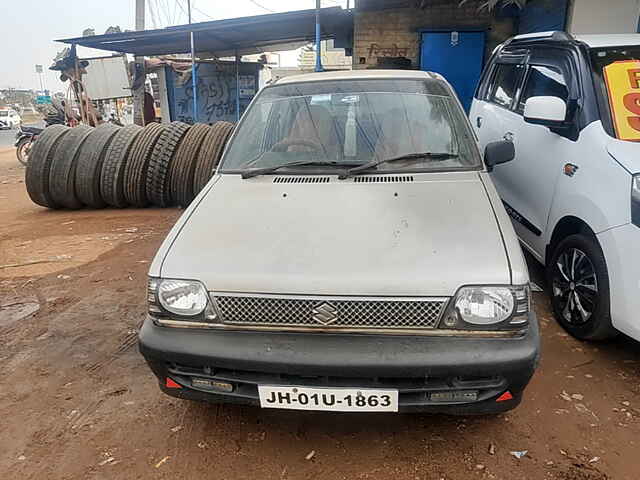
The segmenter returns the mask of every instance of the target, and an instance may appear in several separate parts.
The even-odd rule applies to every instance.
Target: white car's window
[[[269,87],[263,91],[246,114],[223,161],[222,170],[227,172],[281,165],[301,161],[331,162],[337,166],[355,167],[372,161],[419,153],[444,154],[445,158],[426,158],[380,164],[377,170],[441,170],[479,168],[481,164],[467,121],[455,99],[441,86],[426,87],[422,81],[322,81]]]
[[[9,116],[8,113],[8,111],[0,111],[0,117],[5,117]]]
[[[559,98],[567,102],[568,98],[568,94],[567,83],[561,71],[554,67],[546,66],[530,65],[529,71],[527,77],[519,102],[519,110],[523,111],[526,102],[529,98],[539,96],[551,96]]]
[[[519,87],[524,69],[523,65],[517,64],[498,64],[494,73],[492,82],[489,88],[488,97],[488,101],[495,103],[506,108],[511,108]]]

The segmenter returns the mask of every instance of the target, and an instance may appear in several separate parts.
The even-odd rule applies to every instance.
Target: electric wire
[[[251,3],[260,8],[271,13],[276,13],[276,11],[266,7],[262,5],[255,0],[249,0]]]

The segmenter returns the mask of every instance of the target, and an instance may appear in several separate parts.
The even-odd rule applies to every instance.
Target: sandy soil
[[[216,406],[179,401],[160,394],[154,379],[136,348],[136,334],[144,315],[145,278],[148,264],[167,230],[181,213],[177,210],[48,211],[29,202],[23,183],[24,169],[18,165],[12,149],[0,150],[0,362],[0,470],[4,479],[109,479],[159,478],[274,479],[547,479],[582,480],[640,478],[640,396],[638,343],[625,338],[602,344],[583,344],[566,335],[552,319],[545,294],[535,294],[535,305],[543,331],[543,359],[519,409],[496,417],[453,418],[444,416],[295,413],[234,406]],[[526,451],[520,460],[509,452]],[[37,261],[26,266],[6,266]]]

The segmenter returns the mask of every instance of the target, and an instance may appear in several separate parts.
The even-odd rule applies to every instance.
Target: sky
[[[122,30],[135,28],[135,0],[0,0],[0,23],[2,31],[0,46],[0,88],[15,88],[40,89],[40,78],[35,72],[35,64],[43,64],[45,71],[44,78],[45,88],[55,91],[66,91],[67,85],[59,81],[57,72],[48,70],[57,52],[63,49],[64,45],[53,41],[57,39],[77,37],[87,28],[93,28],[97,34],[103,34],[109,26],[119,26]],[[193,21],[196,22],[288,11],[315,8],[315,0],[191,0]],[[146,28],[159,28],[187,23],[186,8],[187,0],[147,0]],[[78,52],[81,57],[100,56],[108,53],[79,47]],[[346,6],[346,0],[322,0],[322,7]],[[292,52],[282,57],[282,66],[295,64],[296,54]]]

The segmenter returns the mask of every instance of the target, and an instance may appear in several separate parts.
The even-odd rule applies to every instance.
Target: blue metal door
[[[455,90],[464,108],[468,112],[471,104],[474,92],[482,71],[485,46],[485,32],[471,31],[451,31],[447,32],[423,32],[422,37],[421,60],[421,70],[432,71],[442,74]]]
[[[564,30],[567,22],[568,0],[555,0],[551,2],[544,0],[530,0],[520,12],[518,23],[518,34],[524,34],[549,31]]]

